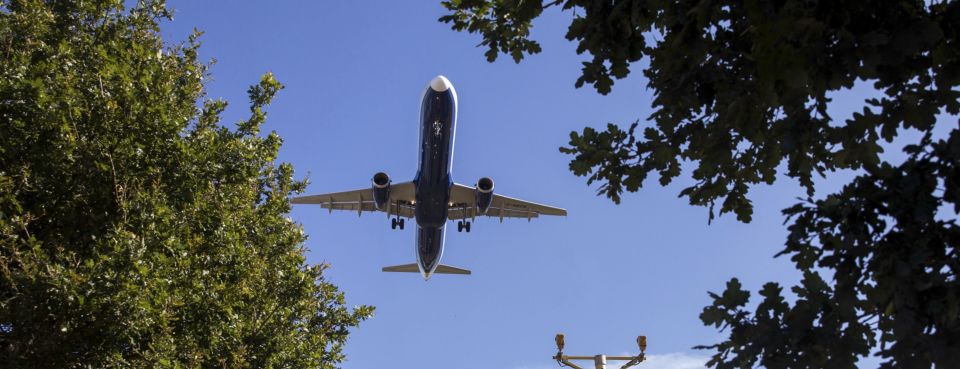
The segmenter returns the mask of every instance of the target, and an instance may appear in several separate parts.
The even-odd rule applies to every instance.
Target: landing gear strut
[[[465,231],[469,233],[471,229],[471,226],[472,222],[468,221],[458,221],[457,225],[458,227],[458,232],[462,232]]]
[[[402,231],[404,228],[405,223],[403,218],[400,218],[400,201],[396,202],[397,215],[395,218],[391,218],[391,228],[395,230],[398,226]]]

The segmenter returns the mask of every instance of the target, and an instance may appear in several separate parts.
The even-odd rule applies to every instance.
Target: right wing
[[[377,210],[374,201],[372,188],[363,189],[333,193],[295,197],[291,199],[291,204],[317,204],[331,212],[335,210],[352,211],[357,213],[383,211],[391,215],[398,215],[405,218],[413,218],[415,214],[414,208],[411,204],[415,199],[415,185],[411,182],[390,185],[390,205],[383,210]]]
[[[505,218],[521,218],[529,220],[543,215],[566,216],[568,212],[564,209],[501,195],[495,192],[489,208],[482,214],[477,212],[474,188],[455,182],[451,190],[451,201],[455,204],[448,209],[448,218],[452,220],[471,218],[482,215],[501,219],[501,221]]]

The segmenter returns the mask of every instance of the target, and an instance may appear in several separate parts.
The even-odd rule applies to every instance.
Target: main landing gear
[[[391,219],[391,229],[396,229],[399,227],[403,231],[405,224],[404,219],[400,217],[401,203],[398,199],[396,202],[396,217]],[[389,213],[389,208],[388,211]]]
[[[458,232],[463,232],[464,230],[469,233],[471,229],[471,226],[472,222],[468,221],[458,221],[457,226],[458,228]]]

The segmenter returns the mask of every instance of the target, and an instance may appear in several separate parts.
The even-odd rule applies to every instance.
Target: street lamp
[[[608,356],[603,354],[592,356],[570,356],[564,355],[562,351],[564,347],[564,334],[557,334],[555,340],[558,350],[557,354],[553,358],[562,366],[568,366],[574,369],[583,369],[579,366],[574,364],[569,360],[593,360],[596,369],[606,369],[607,360],[611,360],[628,361],[619,369],[625,369],[638,364],[646,359],[645,355],[646,343],[646,336],[638,336],[636,341],[641,352],[636,356]]]

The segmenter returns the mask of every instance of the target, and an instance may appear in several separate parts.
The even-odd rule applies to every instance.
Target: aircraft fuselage
[[[421,272],[425,278],[429,278],[439,264],[443,252],[445,228],[448,214],[448,206],[452,181],[452,161],[457,112],[457,98],[455,90],[445,77],[436,77],[426,89],[422,98],[420,116],[419,166],[414,181],[416,188],[414,203],[417,227],[416,235],[417,261]]]

